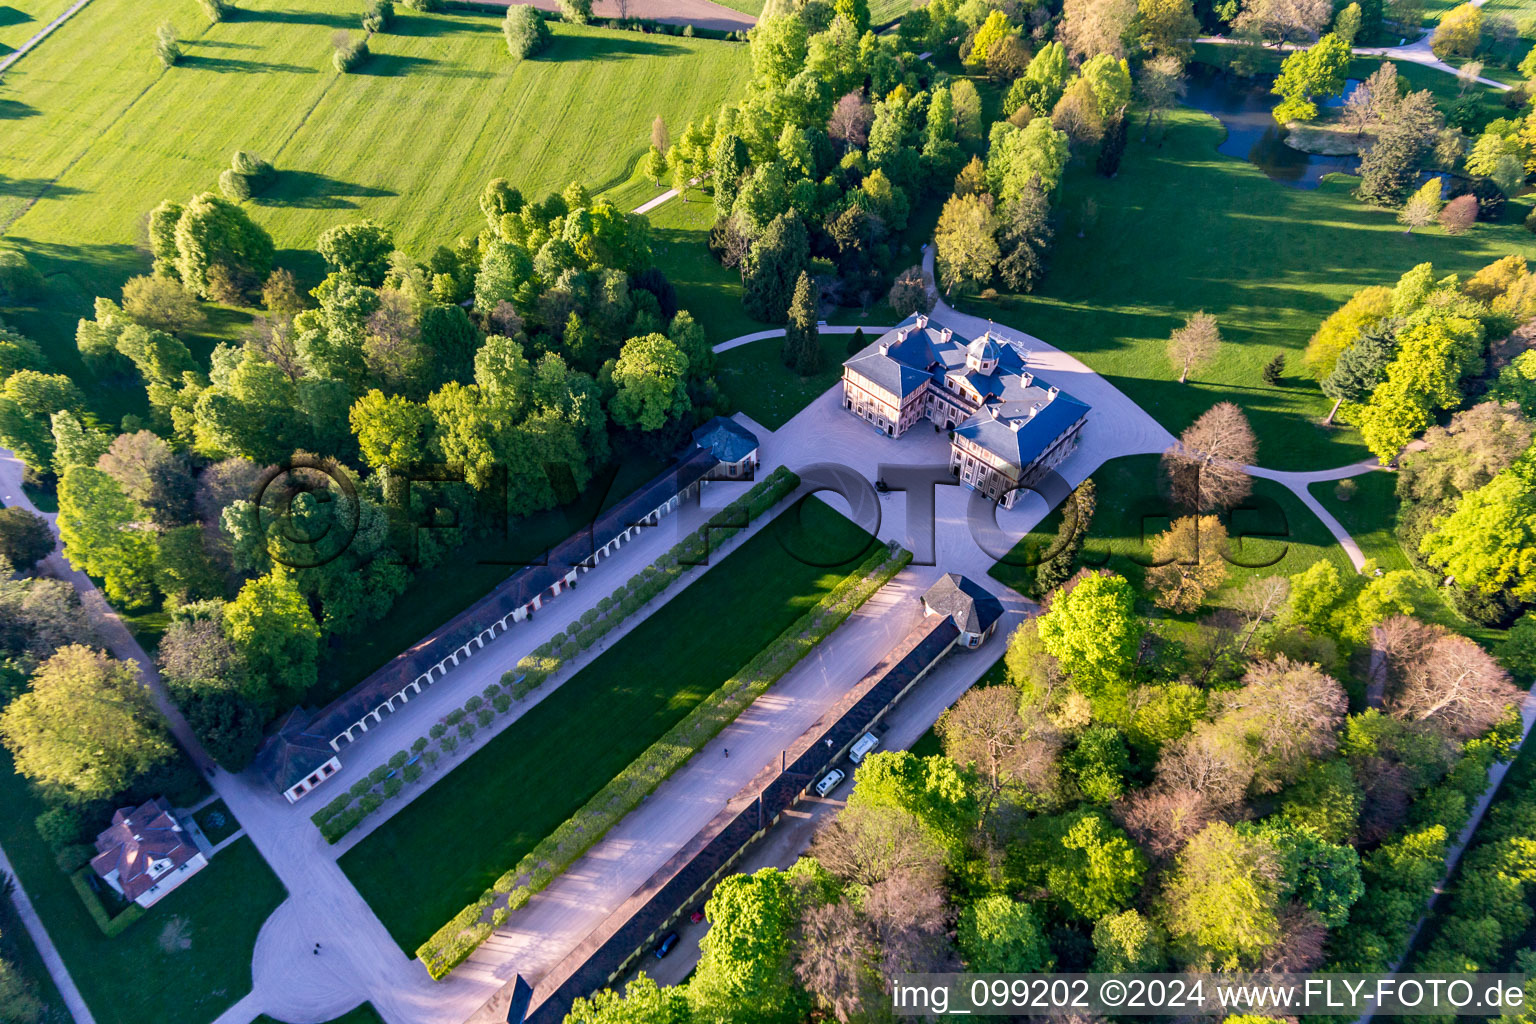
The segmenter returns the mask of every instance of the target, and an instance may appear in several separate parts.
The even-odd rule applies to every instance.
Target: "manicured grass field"
[[[1169,527],[1169,502],[1159,493],[1158,455],[1138,455],[1111,460],[1092,474],[1097,490],[1097,509],[1080,557],[1080,565],[1108,568],[1125,576],[1139,589],[1143,586],[1147,564],[1152,561],[1151,539]],[[1226,587],[1232,587],[1253,576],[1296,574],[1320,559],[1332,562],[1343,572],[1354,571],[1345,554],[1321,522],[1284,487],[1273,481],[1255,478],[1252,496],[1231,514],[1228,526],[1235,564],[1229,565]],[[990,575],[1009,586],[1026,593],[1039,552],[1049,551],[1060,519],[1059,509],[1049,516],[990,571]],[[1223,603],[1219,592],[1212,603]]]
[[[402,948],[412,951],[703,699],[816,602],[854,567],[869,535],[814,498],[803,503],[803,527],[790,544],[781,531],[796,522],[793,508],[707,572],[492,740],[486,746],[341,858],[340,864]],[[423,869],[401,872],[401,864],[421,865]],[[808,561],[836,562],[827,566],[808,565]]]
[[[71,6],[74,0],[14,0],[0,7],[0,58],[18,48]]]
[[[1074,231],[1060,231],[1050,271],[1039,294],[965,303],[969,311],[1013,325],[1084,359],[1177,434],[1216,401],[1232,400],[1246,409],[1260,442],[1260,464],[1281,469],[1323,468],[1356,461],[1366,454],[1355,430],[1320,427],[1329,403],[1315,384],[1301,375],[1300,353],[1321,320],[1361,286],[1390,283],[1418,262],[1433,261],[1438,272],[1464,275],[1508,253],[1536,256],[1536,243],[1520,224],[1526,205],[1510,203],[1502,224],[1480,224],[1459,239],[1434,228],[1405,235],[1392,213],[1364,206],[1349,195],[1357,179],[1340,177],[1311,192],[1272,182],[1256,166],[1215,152],[1224,130],[1213,117],[1183,108],[1172,115],[1165,144],[1141,143],[1139,119],[1117,178],[1103,179],[1082,163],[1071,166],[1055,208],[1072,219],[1090,197],[1098,206],[1098,224],[1080,240]],[[1226,343],[1217,361],[1181,386],[1163,354],[1167,335],[1200,309],[1216,315]],[[1281,388],[1263,384],[1260,369],[1276,354],[1286,354],[1288,364]],[[1424,72],[1453,93],[1456,80],[1443,73]]]
[[[96,295],[116,296],[123,280],[149,267],[141,248],[143,217],[157,203],[212,188],[236,148],[254,151],[275,162],[281,177],[249,207],[280,246],[279,261],[312,280],[322,271],[312,246],[325,227],[369,216],[393,228],[400,247],[419,257],[481,227],[478,196],[487,179],[503,175],[534,197],[577,180],[594,190],[625,182],[649,141],[651,120],[660,113],[675,130],[733,96],[751,71],[744,46],[724,42],[554,25],[555,43],[537,59],[512,64],[496,17],[459,11],[424,16],[399,7],[395,29],[371,40],[373,55],[357,74],[338,75],[330,65],[331,37],[339,29],[357,30],[362,6],[358,0],[250,0],[232,20],[209,27],[194,5],[172,10],[125,0],[95,0],[0,81],[0,112],[8,142],[0,152],[0,230],[50,277],[50,293],[38,308],[9,312],[17,327],[42,342],[66,373],[82,372],[74,348],[74,326]],[[161,71],[149,54],[153,30],[168,16],[178,23],[187,57],[170,71]],[[104,48],[95,44],[106,37],[124,42]]]
[[[1355,493],[1345,501],[1338,497],[1339,481],[1312,483],[1308,489],[1355,539],[1367,559],[1374,559],[1382,570],[1408,569],[1411,565],[1398,543],[1395,533],[1395,519],[1399,505],[1395,490],[1398,477],[1395,473],[1377,471],[1353,478]]]
[[[206,1024],[251,990],[251,955],[260,926],[287,894],[249,840],[241,839],[217,855],[205,869],[162,900],[119,936],[109,939],[95,926],[68,877],[56,868],[52,852],[37,834],[32,821],[45,808],[14,770],[9,754],[0,750],[0,841],[98,1024]]]
[[[0,898],[0,956],[11,963],[31,994],[45,1006],[44,1022],[66,1022],[70,1020],[69,1012],[11,899]]]

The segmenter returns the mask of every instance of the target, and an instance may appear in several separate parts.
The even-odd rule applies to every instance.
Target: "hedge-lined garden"
[[[409,750],[398,750],[390,759],[311,816],[328,843],[336,843],[388,800],[400,795],[408,784],[416,783],[446,755],[452,756],[479,731],[524,701],[565,664],[582,653],[679,580],[691,568],[706,563],[710,547],[727,541],[799,487],[799,477],[782,465],[746,493],[720,510],[702,527],[581,616],[568,632],[559,633],[504,674],[500,683],[492,683],[415,740]]]
[[[813,649],[911,561],[911,553],[895,545],[876,547],[856,570],[844,578],[815,605],[688,714],[484,892],[415,951],[434,979],[441,979],[466,958],[516,911],[570,866],[645,798]]]

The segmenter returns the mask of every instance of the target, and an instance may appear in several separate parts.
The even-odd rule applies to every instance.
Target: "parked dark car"
[[[657,959],[665,958],[672,950],[679,940],[679,935],[675,931],[669,933],[661,939],[655,948],[655,955]]]

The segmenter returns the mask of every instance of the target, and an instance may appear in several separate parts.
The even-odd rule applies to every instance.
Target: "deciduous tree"
[[[1255,463],[1257,455],[1257,441],[1242,411],[1234,403],[1222,402],[1203,413],[1162,456],[1162,470],[1172,496],[1184,508],[1193,511],[1205,511],[1230,508],[1250,493],[1252,484],[1244,467]]]
[[[135,667],[86,646],[65,646],[40,666],[28,691],[11,702],[0,715],[0,737],[15,758],[18,772],[40,783],[59,787],[78,801],[105,800],[127,788],[134,779],[172,758],[174,750],[149,691],[140,684]]]
[[[1167,351],[1169,361],[1180,370],[1179,383],[1185,383],[1191,371],[1203,367],[1215,358],[1222,342],[1215,316],[1200,311],[1189,318],[1182,327],[1175,329],[1168,340]]]

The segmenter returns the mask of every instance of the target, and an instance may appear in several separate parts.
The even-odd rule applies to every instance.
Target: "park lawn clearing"
[[[1376,471],[1352,478],[1357,490],[1348,500],[1339,499],[1336,481],[1312,483],[1309,491],[1340,523],[1359,545],[1363,555],[1383,571],[1412,570],[1419,579],[1429,600],[1414,612],[1418,618],[1445,626],[1486,645],[1495,644],[1504,637],[1506,631],[1486,627],[1467,619],[1448,602],[1437,588],[1439,580],[1433,573],[1415,569],[1400,545],[1396,533],[1396,521],[1400,503],[1395,490],[1398,478],[1395,473]]]
[[[144,913],[143,917],[114,939],[103,935],[32,823],[45,808],[24,779],[14,773],[10,755],[0,750],[0,842],[98,1024],[207,1024],[251,990],[251,957],[260,927],[286,896],[284,888],[248,839],[240,839],[214,857],[207,867]]]
[[[0,58],[16,50],[68,9],[76,0],[11,0],[0,7]]]
[[[411,802],[340,859],[340,865],[402,948],[411,952],[481,893],[665,733],[857,567],[873,538],[819,500],[809,499],[790,509],[674,597],[432,787],[428,794]],[[420,871],[400,872],[401,864],[431,865]]]
[[[1350,195],[1358,179],[1333,175],[1311,192],[1270,181],[1255,165],[1216,152],[1224,132],[1216,118],[1184,107],[1171,113],[1164,145],[1140,142],[1141,119],[1137,117],[1121,169],[1114,179],[1101,178],[1090,164],[1072,164],[1055,205],[1072,224],[1088,198],[1098,206],[1097,223],[1080,239],[1073,230],[1059,230],[1050,272],[1037,293],[961,303],[967,311],[1017,327],[1084,360],[1176,435],[1216,402],[1233,401],[1245,410],[1260,442],[1259,462],[1270,468],[1296,470],[1335,467],[1367,455],[1355,429],[1320,425],[1331,403],[1302,371],[1300,353],[1321,321],[1362,286],[1391,283],[1416,264],[1432,260],[1438,275],[1460,273],[1463,278],[1506,254],[1536,255],[1536,240],[1520,225],[1527,207],[1509,203],[1502,224],[1480,223],[1462,237],[1447,236],[1437,227],[1405,235],[1392,212],[1366,207]],[[1163,351],[1169,333],[1201,309],[1216,316],[1225,342],[1217,360],[1181,386]],[[1279,353],[1288,361],[1280,387],[1264,384],[1260,370]],[[1455,78],[1434,72],[1455,93]]]
[[[399,247],[419,258],[484,226],[477,199],[487,180],[502,176],[534,198],[575,180],[595,191],[627,182],[649,143],[651,122],[659,113],[675,131],[735,96],[750,75],[744,47],[720,41],[633,33],[553,23],[554,43],[536,59],[512,63],[497,18],[487,13],[418,14],[399,7],[393,29],[370,40],[372,55],[353,75],[338,75],[331,64],[331,35],[338,30],[360,31],[361,2],[250,0],[226,22],[209,26],[193,4],[175,14],[186,55],[177,67],[162,71],[150,55],[150,40],[167,11],[127,0],[95,0],[0,80],[0,102],[8,143],[0,153],[0,227],[6,245],[23,250],[48,279],[48,294],[33,308],[4,311],[15,327],[39,341],[63,373],[88,381],[74,345],[75,324],[99,294],[116,298],[125,278],[150,270],[142,244],[144,215],[158,203],[212,189],[237,148],[272,160],[280,174],[271,189],[246,205],[278,244],[278,262],[311,284],[325,271],[313,249],[320,233],[331,225],[370,218],[393,229]],[[132,41],[103,49],[102,38]],[[107,412],[129,411],[120,398]]]
[[[1225,604],[1224,596],[1252,576],[1293,575],[1320,561],[1329,561],[1346,574],[1354,571],[1344,552],[1318,518],[1285,487],[1269,479],[1253,478],[1253,494],[1227,518],[1233,560],[1223,589],[1211,595],[1208,604]],[[1098,506],[1077,563],[1080,567],[1107,568],[1124,576],[1143,594],[1146,566],[1152,562],[1151,540],[1170,526],[1170,503],[1159,491],[1159,454],[1145,454],[1112,459],[1093,472]],[[1007,558],[996,563],[988,575],[1026,594],[1041,553],[1049,551],[1062,516],[1058,508],[1017,543]]]

